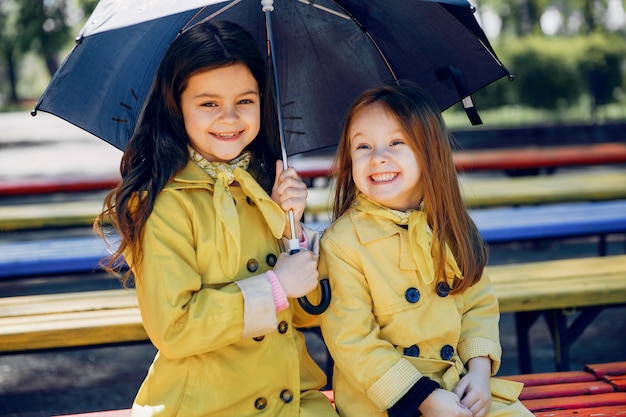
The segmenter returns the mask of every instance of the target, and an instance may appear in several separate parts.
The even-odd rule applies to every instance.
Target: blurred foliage
[[[50,77],[55,72],[59,65],[61,57],[86,16],[90,14],[97,4],[97,0],[0,0],[0,80],[7,80],[0,84],[0,95],[7,95],[7,103],[14,104],[20,101],[17,87],[22,64],[26,56],[30,54],[38,56],[44,63]]]
[[[625,86],[626,41],[622,35],[596,32],[588,36],[561,37],[547,37],[532,35],[516,38],[510,37],[499,39],[494,45],[500,59],[515,77],[513,82],[501,80],[472,95],[480,108],[490,108],[514,104],[542,109],[552,110],[574,106],[587,95],[596,104],[608,104],[622,99]]]
[[[626,23],[617,28],[610,26],[610,5],[619,0],[470,0],[477,8],[477,19],[495,15],[499,23],[498,34],[491,41],[500,59],[516,77],[514,83],[501,79],[473,95],[479,110],[506,109],[502,114],[508,115],[523,108],[527,114],[549,114],[574,109],[577,113],[583,108],[594,115],[597,106],[611,106],[616,103],[626,106],[624,99],[626,88]],[[71,47],[75,36],[97,4],[98,0],[0,0],[0,110],[15,109],[26,101],[37,98]],[[554,28],[554,36],[547,36],[542,28],[542,17],[549,11],[556,12],[560,20]],[[452,114],[458,110],[456,106],[451,109]]]

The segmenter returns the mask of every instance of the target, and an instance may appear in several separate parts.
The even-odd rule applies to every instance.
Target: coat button
[[[438,283],[436,289],[437,295],[441,297],[445,297],[450,293],[450,289],[449,285],[445,282],[444,283],[443,281]]]
[[[247,263],[247,268],[249,272],[256,272],[258,268],[258,261],[255,259],[249,259]]]
[[[293,394],[290,390],[286,389],[280,392],[280,399],[285,403],[290,403],[293,399]]]
[[[267,402],[266,398],[262,397],[256,399],[254,405],[257,410],[262,410],[267,407]]]
[[[255,337],[252,339],[258,342],[262,341],[262,339],[263,341],[265,336],[259,336]]]
[[[288,328],[288,323],[285,321],[281,321],[278,325],[278,329],[279,333],[284,334],[287,332]]]
[[[419,355],[420,350],[418,346],[417,345],[413,345],[413,346],[406,348],[404,348],[404,355],[414,357],[418,357]]]
[[[267,264],[271,267],[275,266],[275,265],[277,261],[277,256],[274,254],[269,254],[268,256],[267,254],[266,260]]]
[[[441,358],[444,360],[451,360],[454,354],[454,348],[450,345],[446,345],[444,346],[443,346],[440,352]]]
[[[405,295],[406,300],[410,303],[416,303],[420,300],[420,295],[419,291],[415,288],[411,287],[406,290]]]
[[[247,195],[246,200],[247,204],[251,206],[255,206],[255,202],[248,196]]]

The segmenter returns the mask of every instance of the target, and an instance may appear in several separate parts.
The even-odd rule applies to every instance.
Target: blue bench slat
[[[101,269],[97,265],[103,257],[107,255],[106,245],[101,239],[95,236],[53,239],[46,239],[30,241],[0,242],[0,277],[13,277],[42,274],[68,273],[89,271]]]
[[[498,242],[530,239],[553,238],[562,238],[588,235],[626,232],[626,199],[616,201],[560,204],[542,206],[532,206],[484,209],[471,211],[470,213],[478,228],[484,240],[488,242]]]
[[[551,205],[480,209],[469,211],[484,240],[489,243],[533,239],[558,238],[615,233],[626,233],[626,200],[560,204]],[[37,241],[0,242],[0,277],[14,277],[41,274],[81,272],[97,270],[99,260],[106,255],[106,246],[99,237],[87,237],[56,239],[49,239]],[[314,223],[309,225],[318,230],[322,230],[328,225],[323,223]]]

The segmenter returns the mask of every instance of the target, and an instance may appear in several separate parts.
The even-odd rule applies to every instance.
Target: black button
[[[444,360],[451,360],[454,354],[454,348],[450,345],[446,345],[444,346],[443,346],[440,352],[441,358]]]
[[[417,345],[413,345],[413,346],[406,348],[404,348],[404,355],[414,357],[418,357],[419,355],[420,350],[418,346]]]
[[[258,261],[254,259],[250,259],[247,263],[247,268],[249,272],[256,272],[258,268]]]
[[[279,333],[284,334],[287,332],[288,328],[288,323],[285,321],[281,321],[278,325],[278,329]]]
[[[246,198],[247,203],[251,206],[255,206],[255,202],[248,196]]]
[[[416,288],[412,287],[406,290],[405,295],[406,300],[411,303],[416,303],[418,302],[420,298],[420,294],[418,290]]]
[[[258,342],[262,341],[263,339],[264,341],[264,336],[257,336],[259,337],[255,337],[252,339]]]
[[[290,390],[286,389],[280,392],[280,398],[283,402],[287,403],[290,403],[293,399],[293,394]]]
[[[445,282],[439,282],[437,285],[436,289],[437,295],[441,297],[445,297],[450,293],[450,289],[449,285]]]
[[[267,402],[266,398],[262,397],[256,399],[254,404],[255,408],[259,410],[263,410],[267,406]]]
[[[277,256],[274,254],[269,254],[268,256],[267,254],[266,260],[267,264],[271,267],[275,266],[275,265],[277,261]]]

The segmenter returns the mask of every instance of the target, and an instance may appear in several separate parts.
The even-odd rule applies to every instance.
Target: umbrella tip
[[[513,74],[509,74],[508,77],[509,81],[514,81],[515,79],[515,75]]]
[[[33,109],[32,109],[30,113],[32,117],[38,116],[37,115],[37,109],[35,108]]]

